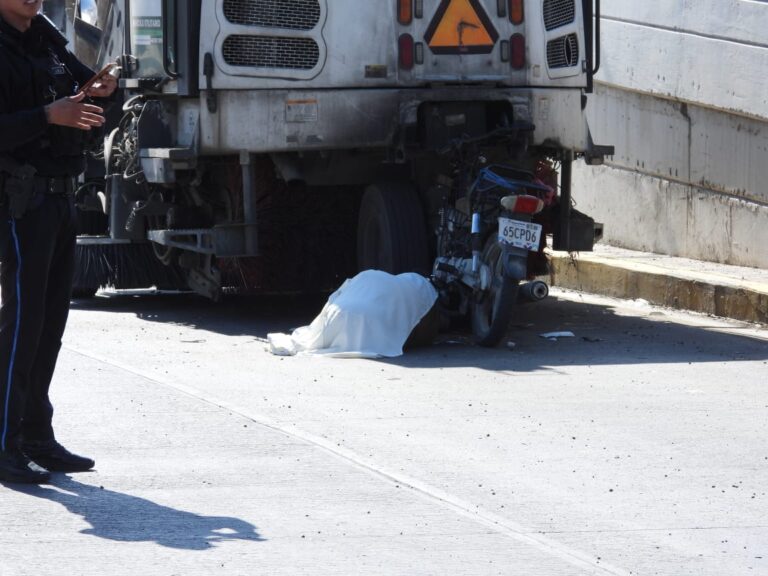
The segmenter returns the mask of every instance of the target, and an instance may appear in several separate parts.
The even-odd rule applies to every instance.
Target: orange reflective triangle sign
[[[498,38],[498,34],[487,14],[478,0],[442,0],[438,9],[425,34],[425,40],[434,54],[479,54],[490,53],[493,49]]]

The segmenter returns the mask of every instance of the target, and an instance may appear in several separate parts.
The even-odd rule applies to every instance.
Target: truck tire
[[[395,274],[415,272],[425,275],[430,274],[426,228],[423,211],[417,191],[414,185],[404,182],[382,182],[369,185],[364,192],[359,213],[357,239],[358,270],[376,269]]]

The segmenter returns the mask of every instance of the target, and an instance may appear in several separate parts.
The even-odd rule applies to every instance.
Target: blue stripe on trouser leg
[[[10,397],[13,381],[13,372],[21,320],[21,276],[22,260],[18,237],[16,231],[15,220],[11,218],[9,222],[14,245],[17,263],[16,280],[16,294],[17,304],[15,328],[6,384],[5,412],[3,421],[4,425],[2,433],[2,439],[0,443],[0,449],[6,451],[6,439],[8,428],[8,420],[10,401]]]

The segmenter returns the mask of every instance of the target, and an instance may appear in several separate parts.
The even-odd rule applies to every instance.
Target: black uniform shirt
[[[79,129],[49,125],[43,107],[57,99],[75,94],[78,88],[92,76],[93,72],[65,48],[67,41],[44,16],[36,16],[28,30],[22,33],[0,19],[0,153],[10,154],[18,163],[34,165],[39,175],[48,177],[75,176],[83,172],[85,166],[83,133]]]

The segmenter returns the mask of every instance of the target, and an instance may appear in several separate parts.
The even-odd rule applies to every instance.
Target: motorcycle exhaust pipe
[[[518,302],[538,302],[546,298],[549,293],[549,287],[544,281],[536,280],[521,285],[519,289],[518,298]]]

